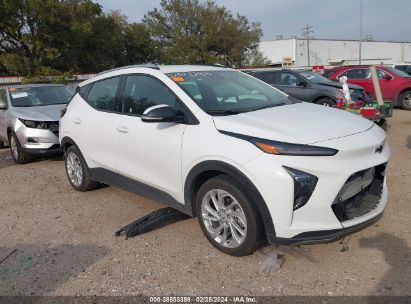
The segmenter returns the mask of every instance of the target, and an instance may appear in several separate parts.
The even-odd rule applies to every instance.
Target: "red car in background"
[[[391,67],[381,66],[376,66],[377,73],[384,101],[392,101],[395,106],[399,106],[407,110],[411,110],[411,76],[402,71]],[[348,79],[348,83],[359,85],[363,87],[366,92],[371,94],[375,99],[375,93],[370,73],[369,66],[365,65],[349,66],[337,67],[326,71],[324,75],[331,80],[338,81],[339,78],[346,75]]]

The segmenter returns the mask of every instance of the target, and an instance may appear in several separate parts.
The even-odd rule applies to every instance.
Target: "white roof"
[[[103,79],[114,76],[126,74],[137,73],[147,73],[149,74],[155,71],[162,73],[176,73],[180,72],[201,71],[226,70],[227,68],[217,66],[209,65],[157,65],[148,66],[140,65],[134,66],[127,66],[122,68],[118,68],[111,70],[106,71],[99,74],[95,77],[89,79],[79,84],[80,87],[88,84],[97,80]],[[158,69],[154,68],[157,67]]]
[[[207,65],[159,65],[160,71],[164,73],[184,72],[197,71],[201,71],[220,70],[224,70],[227,68],[217,66]]]

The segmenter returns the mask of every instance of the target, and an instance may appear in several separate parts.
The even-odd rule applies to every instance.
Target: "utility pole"
[[[360,0],[360,30],[359,47],[359,65],[363,64],[362,63],[362,48],[363,26],[363,20],[362,22],[363,14],[363,0]]]
[[[312,26],[309,26],[307,23],[304,29],[303,27],[303,35],[306,39],[307,47],[307,60],[308,66],[312,66],[310,64],[310,51],[309,47],[310,39],[310,34],[313,34]]]

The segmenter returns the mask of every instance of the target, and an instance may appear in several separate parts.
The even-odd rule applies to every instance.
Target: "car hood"
[[[374,126],[373,122],[351,113],[333,108],[303,102],[299,103],[281,106],[229,116],[217,116],[213,117],[216,128],[221,131],[225,131],[250,136],[284,142],[302,144],[311,144],[364,132]]]
[[[59,121],[60,115],[61,110],[66,107],[66,104],[58,104],[56,105],[41,106],[25,107],[13,107],[10,113],[13,116],[21,119],[37,121]]]
[[[328,83],[321,83],[321,85],[337,88],[342,89],[342,84],[338,82],[330,82]],[[363,90],[363,87],[360,86],[355,84],[347,84],[349,89],[358,90]]]

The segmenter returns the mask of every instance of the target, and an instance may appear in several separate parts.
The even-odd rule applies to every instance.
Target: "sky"
[[[217,4],[226,6],[232,13],[246,16],[250,22],[260,22],[264,33],[262,41],[274,40],[277,35],[282,35],[286,38],[293,36],[302,37],[303,27],[307,24],[311,25],[314,32],[314,38],[336,39],[359,39],[360,9],[360,0],[236,0],[214,0]],[[411,41],[411,0],[363,0],[363,35],[371,34],[374,40],[391,41]],[[160,0],[95,0],[103,6],[103,10],[107,12],[113,9],[118,9],[133,22],[139,22],[149,10],[159,6]]]

